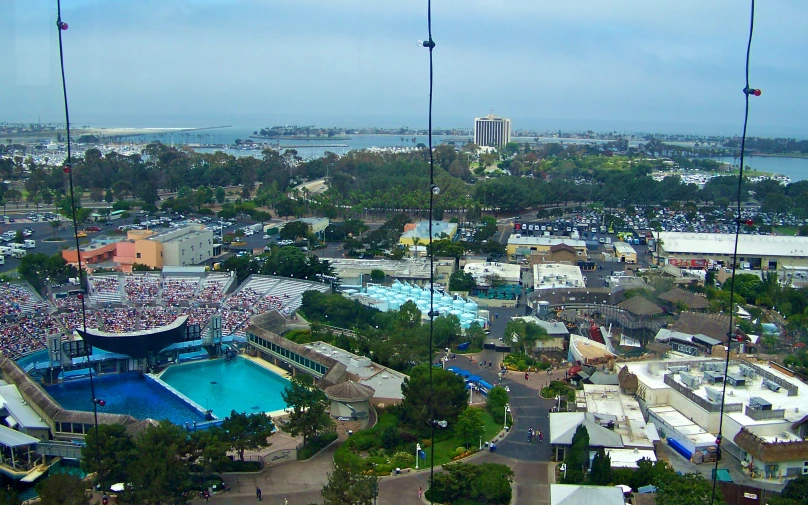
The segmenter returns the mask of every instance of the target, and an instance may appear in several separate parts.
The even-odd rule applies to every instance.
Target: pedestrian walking
[[[538,437],[540,442],[543,441],[543,436],[541,431],[538,431]]]
[[[422,492],[422,487],[419,486],[418,493],[418,497],[419,499],[422,498],[423,490]]]
[[[262,501],[262,492],[260,488],[258,487],[256,487],[256,496],[259,501]]]

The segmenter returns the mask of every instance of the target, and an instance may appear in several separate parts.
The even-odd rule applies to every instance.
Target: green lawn
[[[459,437],[454,436],[448,439],[440,441],[436,441],[435,448],[435,466],[439,466],[451,462],[456,453],[457,448],[463,446],[463,444]],[[483,417],[485,424],[485,434],[482,439],[483,444],[487,441],[492,440],[503,429],[503,425],[495,422],[491,414],[482,408],[483,413]],[[432,455],[432,448],[427,448],[423,451],[426,453],[426,460],[419,461],[419,467],[429,466]],[[479,446],[479,441],[477,445],[472,445],[469,449],[476,450]],[[436,428],[437,431],[442,428]]]
[[[796,236],[798,232],[798,227],[794,226],[773,226],[773,232],[778,235]]]

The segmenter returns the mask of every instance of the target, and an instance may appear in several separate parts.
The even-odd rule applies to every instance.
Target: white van
[[[0,255],[2,256],[6,256],[11,254],[12,248],[8,246],[0,246]]]
[[[5,263],[5,258],[2,256],[0,256],[0,266],[3,266]]]
[[[32,249],[36,247],[36,241],[34,240],[29,239],[25,239],[23,244],[23,248],[28,249]]]
[[[12,249],[11,256],[14,258],[18,258],[16,259],[22,258],[26,255],[26,251],[23,249]]]

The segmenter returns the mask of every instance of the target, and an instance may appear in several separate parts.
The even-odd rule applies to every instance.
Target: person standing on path
[[[259,501],[262,501],[262,492],[260,488],[258,487],[256,487],[256,496]]]
[[[419,486],[418,494],[418,498],[420,499],[422,498],[423,490],[422,492],[422,487]]]

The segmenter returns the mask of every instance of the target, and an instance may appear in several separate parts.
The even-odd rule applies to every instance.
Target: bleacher
[[[92,276],[88,277],[88,283],[90,288],[87,302],[95,304],[114,303],[121,303],[122,297],[119,275],[115,274],[113,275],[108,275]]]
[[[228,273],[208,273],[202,281],[201,288],[196,298],[201,302],[206,303],[220,303],[226,291],[229,287],[232,281],[232,276]]]
[[[160,292],[160,300],[165,304],[170,305],[182,302],[187,302],[194,299],[196,293],[200,286],[200,277],[194,276],[185,276],[167,275],[163,277],[162,288]]]
[[[279,296],[282,302],[281,313],[287,316],[299,308],[302,302],[302,294],[306,291],[313,290],[322,292],[326,292],[330,287],[325,284],[304,281],[283,279],[275,288],[276,296]]]
[[[159,293],[160,283],[160,278],[159,274],[153,274],[148,273],[144,274],[133,274],[127,277],[124,284],[124,289],[128,301],[135,303],[151,303],[155,302]]]
[[[0,284],[0,319],[4,319],[8,316],[15,317],[34,312],[38,309],[43,309],[43,301],[39,295],[30,287],[26,281],[21,283],[4,283]]]

